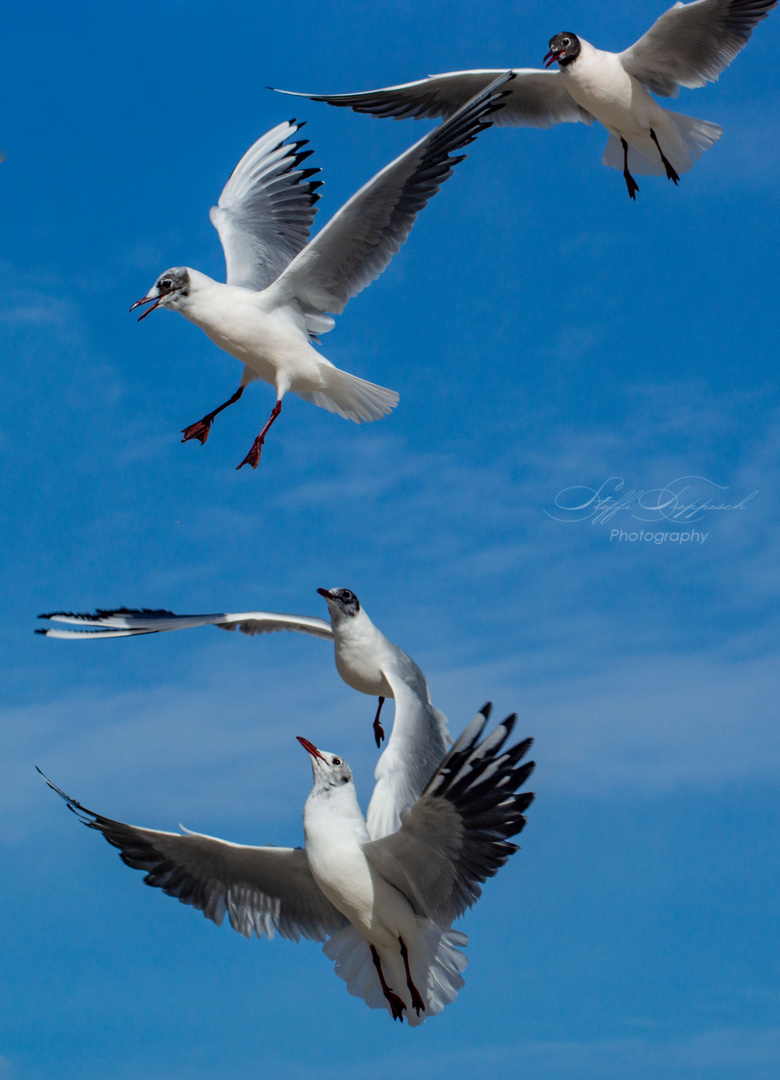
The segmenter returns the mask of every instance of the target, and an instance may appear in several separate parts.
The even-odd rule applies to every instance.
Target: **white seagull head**
[[[139,322],[154,310],[161,306],[179,310],[185,305],[198,276],[198,272],[186,267],[176,267],[167,270],[161,275],[147,295],[133,303],[130,309],[131,312],[140,306],[149,303],[150,307],[138,317]]]
[[[328,792],[332,789],[337,789],[353,781],[353,774],[347,763],[340,757],[329,752],[320,750],[305,738],[298,736],[298,740],[311,757],[314,784],[313,793]]]
[[[356,595],[347,588],[337,588],[330,590],[319,588],[318,593],[326,599],[331,617],[331,622],[336,623],[342,620],[355,617],[361,610],[360,603]]]

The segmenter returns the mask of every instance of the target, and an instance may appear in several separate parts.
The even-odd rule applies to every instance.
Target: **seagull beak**
[[[299,736],[298,740],[307,752],[309,752],[312,757],[322,759],[327,765],[328,763],[324,757],[316,747],[315,745],[308,740]]]
[[[317,592],[327,600],[335,600],[336,598],[333,593],[326,589],[322,588],[318,588]]]
[[[550,50],[544,58],[544,67],[549,68],[558,58],[559,53],[554,50]]]
[[[154,310],[156,309],[161,302],[162,297],[158,295],[148,295],[136,301],[129,310],[131,312],[141,305],[148,303],[152,303],[152,306],[140,315],[138,319],[139,322]]]

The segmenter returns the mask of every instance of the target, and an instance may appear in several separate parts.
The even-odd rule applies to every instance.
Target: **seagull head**
[[[548,69],[556,60],[562,69],[572,63],[580,53],[581,45],[579,38],[572,32],[561,32],[552,37],[549,42],[549,51],[544,60],[544,66]]]
[[[347,588],[338,588],[330,590],[319,588],[318,593],[326,599],[332,621],[337,621],[341,619],[355,617],[360,611],[360,603],[356,595]]]
[[[190,270],[185,267],[177,267],[168,270],[162,274],[148,294],[135,302],[130,308],[131,312],[140,306],[149,303],[150,307],[140,315],[139,322],[159,306],[168,307],[175,309],[180,307],[189,295],[191,284]]]
[[[344,760],[338,756],[328,752],[319,750],[312,742],[298,735],[298,740],[311,757],[315,791],[327,791],[335,788],[339,788],[353,780],[353,775],[350,768]]]

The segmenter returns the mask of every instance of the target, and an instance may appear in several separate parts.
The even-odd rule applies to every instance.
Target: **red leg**
[[[419,1017],[420,1012],[425,1010],[425,1004],[412,979],[408,961],[408,951],[403,939],[399,935],[399,940],[401,948],[401,955],[403,959],[406,973],[407,986],[411,995],[412,1006]]]
[[[389,988],[384,977],[381,965],[381,961],[377,951],[373,944],[370,947],[373,962],[378,974],[383,993],[391,1007],[392,1015],[394,1020],[399,1019],[403,1022],[403,1012],[406,1007],[402,999]]]
[[[385,697],[380,696],[377,712],[373,724],[373,731],[378,749],[385,737],[385,733],[380,721],[380,714],[385,701]]]
[[[260,433],[255,440],[249,452],[237,468],[238,470],[248,463],[255,470],[259,463],[261,452],[265,437],[271,426],[279,415],[281,411],[282,404],[281,400],[277,400],[275,407],[272,411],[269,419]]]
[[[233,396],[227,401],[195,423],[182,430],[183,437],[182,442],[185,442],[194,438],[198,439],[204,445],[209,435],[211,425],[217,415],[226,408],[237,401],[241,397],[244,388],[240,386]]]

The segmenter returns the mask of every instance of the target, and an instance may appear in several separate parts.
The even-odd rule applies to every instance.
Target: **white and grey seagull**
[[[416,800],[450,744],[446,716],[433,705],[427,681],[418,665],[374,625],[354,592],[345,588],[316,590],[327,600],[331,622],[316,617],[261,611],[178,616],[170,611],[129,609],[99,610],[91,615],[57,611],[38,617],[88,628],[79,630],[49,629],[36,631],[48,637],[82,640],[135,636],[209,625],[253,635],[289,629],[333,641],[336,670],[349,687],[380,699],[373,727],[378,748],[385,734],[379,716],[386,697],[395,699],[395,715],[390,738],[376,765],[375,777],[377,781],[367,814],[369,832],[375,839],[399,828],[401,811]]]
[[[239,399],[247,385],[259,378],[276,387],[276,405],[240,466],[257,467],[266,435],[281,411],[283,398],[288,391],[355,422],[372,421],[388,414],[398,401],[398,394],[339,370],[313,347],[318,335],[329,331],[349,300],[377,278],[406,239],[417,216],[463,158],[452,156],[492,123],[491,116],[501,106],[502,86],[513,77],[504,72],[486,88],[480,87],[452,117],[384,168],[346,203],[313,240],[307,243],[320,183],[309,178],[320,170],[300,167],[311,151],[301,151],[304,142],[287,142],[301,127],[293,121],[279,125],[256,142],[239,162],[210,216],[223,246],[227,268],[226,285],[188,267],[173,267],[160,276],[150,292],[131,306],[151,304],[138,321],[157,308],[177,311],[201,328],[222,349],[243,363],[244,371],[238,389],[226,402],[183,430],[183,441],[197,439],[204,444],[216,415]]]
[[[721,126],[661,108],[648,91],[664,97],[677,97],[680,87],[696,88],[716,80],[749,40],[753,28],[776,6],[777,0],[698,0],[689,4],[677,3],[663,14],[641,38],[621,53],[600,50],[573,32],[560,32],[550,39],[545,68],[557,62],[558,70],[513,69],[514,78],[505,106],[495,121],[498,126],[549,127],[559,123],[599,121],[610,133],[602,163],[622,171],[632,200],[639,188],[632,174],[665,175],[675,183],[722,134]],[[449,116],[499,72],[488,70],[470,70],[436,75],[414,82],[361,93],[333,95],[296,94],[381,117],[414,118]]]
[[[145,871],[145,882],[198,909],[219,926],[227,913],[232,928],[250,938],[252,934],[327,941],[323,949],[351,994],[364,999],[370,1008],[386,1009],[393,1018],[417,1026],[455,999],[464,982],[466,936],[451,926],[481,896],[481,883],[496,873],[518,847],[508,839],[522,830],[533,794],[516,792],[532,772],[535,763],[519,764],[531,745],[530,739],[503,749],[516,721],[513,714],[480,742],[491,706],[483,708],[436,769],[419,799],[405,813],[399,831],[381,839],[371,839],[357,801],[351,770],[341,758],[298,737],[311,757],[314,783],[304,809],[305,848],[256,847],[239,845],[185,830],[182,835],[123,824],[89,810],[46,780],[88,827],[102,832],[128,866]]]

